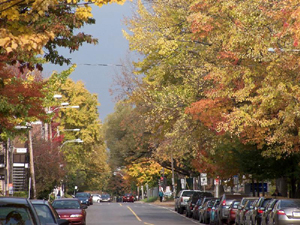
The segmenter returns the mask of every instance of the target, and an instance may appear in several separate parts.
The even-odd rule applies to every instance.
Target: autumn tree
[[[82,82],[75,83],[68,78],[65,83],[60,86],[60,92],[64,97],[63,101],[66,100],[72,105],[79,105],[80,109],[62,109],[58,112],[58,116],[55,121],[59,122],[60,135],[63,135],[63,142],[60,149],[64,155],[64,159],[66,162],[66,169],[70,178],[68,185],[72,188],[76,185],[81,189],[90,189],[101,190],[106,183],[104,183],[110,172],[107,162],[107,154],[102,132],[102,127],[97,110],[98,103],[97,96],[88,92],[85,88]],[[82,144],[78,143],[69,143],[68,140],[73,140],[79,138],[84,141]],[[77,132],[68,132],[67,129],[73,129],[78,128],[81,130]],[[72,184],[72,176],[74,180]],[[78,178],[76,182],[76,177]]]

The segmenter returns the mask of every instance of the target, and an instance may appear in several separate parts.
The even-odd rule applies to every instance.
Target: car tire
[[[181,214],[183,214],[183,208],[181,207],[178,208],[178,213]]]

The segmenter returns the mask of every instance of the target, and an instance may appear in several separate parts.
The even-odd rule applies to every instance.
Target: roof
[[[26,198],[12,197],[0,197],[0,205],[14,203],[12,204],[17,204],[28,205],[28,200]]]
[[[59,198],[61,199],[56,199],[53,201],[67,201],[65,200],[74,201],[80,201],[76,198]]]

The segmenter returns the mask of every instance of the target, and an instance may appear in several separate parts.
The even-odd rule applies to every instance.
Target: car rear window
[[[266,207],[271,200],[272,199],[268,199],[264,201],[263,202],[261,207]]]
[[[182,197],[191,197],[193,195],[194,191],[185,191],[182,193]]]
[[[0,205],[0,224],[25,224],[32,225],[34,224],[33,221],[31,214],[28,208],[20,206],[14,206],[4,205]]]
[[[300,200],[282,200],[280,206],[283,207],[300,207]]]
[[[80,203],[77,201],[70,200],[72,201],[66,200],[61,200],[57,201],[54,201],[52,204],[53,208],[58,209],[80,209]]]

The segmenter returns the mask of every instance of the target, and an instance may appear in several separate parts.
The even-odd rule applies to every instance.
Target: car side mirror
[[[58,220],[58,225],[69,225],[69,221],[64,219],[58,219],[57,222]]]
[[[81,205],[81,209],[87,209],[88,208],[87,205]]]

